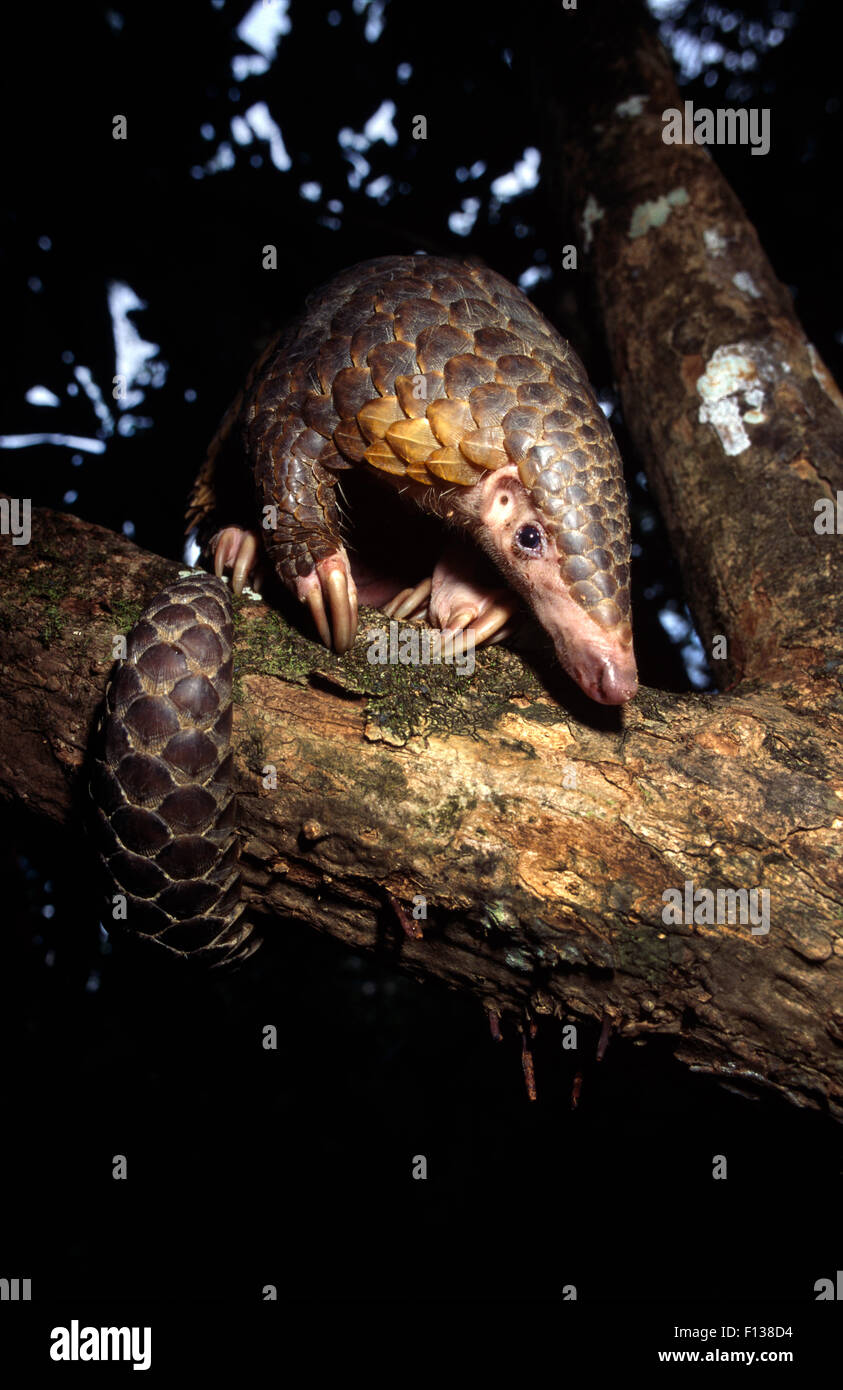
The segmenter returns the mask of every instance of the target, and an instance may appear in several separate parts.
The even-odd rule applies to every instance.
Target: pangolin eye
[[[515,541],[519,548],[528,553],[535,554],[540,553],[543,545],[543,533],[539,527],[531,524],[527,524],[519,528],[515,535]]]

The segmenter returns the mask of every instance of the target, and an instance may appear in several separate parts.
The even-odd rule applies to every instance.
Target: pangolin
[[[355,640],[359,589],[343,541],[335,490],[343,470],[365,469],[444,522],[451,539],[429,576],[408,589],[369,577],[360,597],[376,592],[395,617],[422,616],[447,632],[470,628],[479,643],[501,635],[522,598],[550,635],[561,664],[596,702],[619,705],[633,697],[637,683],[630,622],[628,513],[618,450],[577,355],[520,291],[483,265],[414,254],[376,259],[346,271],[311,298],[300,322],[269,345],[222,423],[193,490],[187,519],[220,576],[230,567],[235,592],[265,563],[308,608],[324,644],[345,652]],[[247,956],[257,943],[241,914],[234,800],[228,776],[233,642],[231,600],[221,579],[197,573],[157,595],[129,636],[128,653],[109,686],[92,785],[102,859],[112,894],[127,906],[128,926],[173,953],[221,963]],[[481,582],[467,534],[492,561],[507,586],[502,589]],[[250,525],[239,463],[251,463],[257,496]]]
[[[237,593],[264,557],[283,583],[308,606],[323,642],[341,652],[352,644],[357,628],[357,585],[343,542],[335,491],[343,470],[364,468],[446,522],[452,539],[440,561],[415,589],[397,595],[388,611],[399,618],[421,613],[444,631],[470,627],[478,644],[497,634],[513,615],[514,599],[479,585],[465,533],[488,555],[510,591],[520,595],[552,638],[559,661],[590,697],[604,704],[624,704],[637,688],[630,619],[628,515],[621,463],[612,433],[575,352],[517,288],[483,265],[422,254],[373,259],[343,273],[312,297],[301,320],[267,349],[220,427],[194,489],[187,520],[213,552],[217,575],[230,568]],[[224,473],[238,449],[251,462],[262,526],[226,525]]]

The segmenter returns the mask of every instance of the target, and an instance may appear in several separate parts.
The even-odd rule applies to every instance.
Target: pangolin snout
[[[637,692],[638,686],[637,670],[633,653],[622,649],[615,654],[598,651],[578,654],[579,660],[563,662],[569,667],[570,673],[588,696],[597,702],[608,705],[621,705],[632,699]]]

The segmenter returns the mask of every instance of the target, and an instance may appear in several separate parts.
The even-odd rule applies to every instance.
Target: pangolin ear
[[[516,488],[521,492],[526,491],[520,478],[518,467],[515,463],[510,463],[495,470],[491,470],[484,473],[475,486],[478,495],[483,504],[487,505],[499,492],[509,488]]]
[[[505,515],[513,515],[513,505],[516,514],[520,514],[525,510],[524,503],[530,503],[529,496],[521,480],[517,464],[510,463],[498,469],[485,472],[470,490],[470,495],[466,500],[468,504],[466,511],[481,523],[496,523]],[[506,497],[510,505],[504,510],[497,504]]]

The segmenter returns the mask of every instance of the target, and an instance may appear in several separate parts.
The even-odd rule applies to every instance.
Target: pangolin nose
[[[638,688],[637,671],[633,657],[620,661],[602,656],[593,675],[593,690],[589,691],[594,699],[604,704],[615,705],[624,704],[635,696]]]

